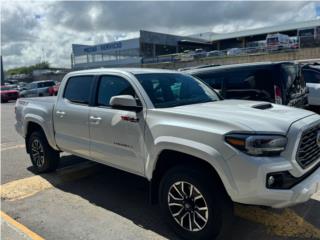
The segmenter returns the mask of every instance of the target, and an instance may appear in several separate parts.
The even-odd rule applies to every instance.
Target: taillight
[[[275,102],[277,104],[282,104],[282,95],[281,88],[279,86],[275,85],[274,86]]]

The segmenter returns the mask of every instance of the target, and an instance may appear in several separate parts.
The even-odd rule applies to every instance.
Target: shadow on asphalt
[[[147,180],[141,177],[99,164],[97,165],[94,172],[88,176],[77,180],[61,184],[55,185],[51,174],[43,177],[53,183],[57,189],[73,194],[77,195],[95,205],[122,216],[130,220],[139,226],[157,233],[169,239],[179,239],[167,226],[161,217],[161,213],[157,205],[150,205],[148,201],[148,184]],[[271,234],[265,225],[246,220],[236,216],[232,231],[232,239],[242,240],[258,238],[260,240],[305,239],[300,237],[290,238],[285,236],[278,237]],[[318,201],[311,200],[307,203],[298,205],[291,209],[299,216],[305,219],[319,228],[320,224],[318,217],[320,213],[320,205]],[[71,156],[63,156],[61,162],[62,166],[71,166],[76,163],[87,161],[87,160],[70,155]],[[277,214],[281,214],[284,210],[274,210],[270,209],[268,210]],[[314,224],[315,218],[318,222]],[[32,171],[32,167],[28,170]]]

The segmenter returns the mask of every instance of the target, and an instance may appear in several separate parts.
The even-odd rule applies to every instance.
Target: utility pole
[[[4,73],[3,66],[2,56],[0,56],[1,60],[1,86],[4,85],[4,79],[5,81],[4,77]]]

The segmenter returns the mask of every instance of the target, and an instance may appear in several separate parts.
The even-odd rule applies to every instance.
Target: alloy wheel
[[[177,223],[183,228],[187,230],[192,232],[196,232],[202,230],[206,225],[208,221],[209,215],[208,207],[206,201],[204,197],[198,189],[193,185],[187,182],[180,181],[173,184],[170,188],[168,194],[168,205],[172,216]]]
[[[32,158],[36,166],[40,168],[44,165],[44,152],[43,147],[41,143],[38,139],[34,139],[31,145],[31,152]]]

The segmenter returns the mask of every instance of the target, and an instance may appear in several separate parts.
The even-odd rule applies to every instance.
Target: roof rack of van
[[[183,68],[179,68],[178,71],[183,71],[195,69],[199,69],[204,68],[213,67],[222,66],[219,64],[208,64],[206,65],[202,65],[189,67]]]

